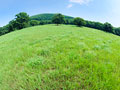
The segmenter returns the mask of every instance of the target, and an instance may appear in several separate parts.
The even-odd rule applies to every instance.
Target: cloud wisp
[[[81,5],[86,4],[87,5],[92,1],[94,0],[69,0],[70,4],[66,7],[69,8],[73,7],[73,3],[76,3]]]
[[[66,7],[69,8],[73,7],[73,4],[70,4]]]
[[[82,5],[83,4],[87,4],[92,1],[94,0],[69,0],[69,2],[73,3],[77,3]]]

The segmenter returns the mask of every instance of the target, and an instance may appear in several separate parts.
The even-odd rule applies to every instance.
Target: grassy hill
[[[39,20],[37,21],[46,20],[52,20],[52,19],[55,14],[49,14],[51,13],[47,14],[48,13],[44,14],[40,14],[36,15],[30,17],[30,20]],[[74,18],[70,16],[66,16],[65,14],[65,19],[72,19]]]
[[[67,25],[55,26],[57,25],[42,25],[44,26],[39,26],[27,28],[22,30],[13,32],[0,37],[0,90],[120,90],[120,37],[112,34],[89,28],[83,27],[79,27]]]

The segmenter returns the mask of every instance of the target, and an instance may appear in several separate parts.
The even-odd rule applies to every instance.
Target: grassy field
[[[13,32],[0,37],[0,90],[120,90],[120,37],[112,34],[89,28],[84,27],[80,28],[75,26],[65,25],[58,26],[52,25],[42,25],[44,26],[39,26],[27,28],[22,30]]]

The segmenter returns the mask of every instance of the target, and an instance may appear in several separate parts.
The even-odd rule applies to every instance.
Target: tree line
[[[53,20],[40,20],[42,21],[34,20],[30,20],[30,18],[28,14],[24,12],[20,12],[19,14],[16,14],[14,19],[9,22],[10,23],[5,26],[1,27],[0,28],[0,35],[4,35],[5,34],[16,30],[20,30],[27,27],[39,25],[52,24],[56,24],[58,26],[59,24],[74,25],[78,25],[76,26],[81,27],[83,26],[97,29],[107,32],[115,34],[120,36],[120,28],[116,28],[114,27],[109,23],[108,22],[104,23],[97,22],[85,20],[83,18],[77,17],[73,19],[65,19],[65,16],[61,14],[57,14],[51,19]]]
[[[120,36],[120,28],[116,28],[111,25],[111,24],[107,22],[103,24],[104,23],[90,21],[86,20],[82,19],[84,18],[77,17],[72,20],[73,21],[67,20],[65,20],[63,15],[62,14],[59,14],[55,15],[52,21],[54,23],[58,25],[59,24],[70,24],[77,25],[79,27],[83,26],[97,29],[107,32],[115,34]]]

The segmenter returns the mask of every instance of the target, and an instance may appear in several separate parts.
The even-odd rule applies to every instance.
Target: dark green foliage
[[[104,24],[99,22],[87,21],[86,22],[86,27],[89,27],[101,30],[104,30]]]
[[[16,20],[16,24],[17,28],[16,26],[17,29],[22,29],[27,27],[28,25],[29,19],[29,15],[27,13],[23,12],[22,12],[18,14],[17,13],[15,20]]]
[[[95,22],[95,27],[94,28],[102,30],[104,29],[104,24],[103,24],[99,22]]]
[[[53,21],[50,20],[46,21],[46,24],[52,24],[52,22]]]
[[[119,28],[115,28],[114,30],[114,34],[119,35],[120,37],[120,26]]]
[[[4,34],[8,33],[8,30],[4,29],[0,30],[0,35],[4,35]]]
[[[28,13],[22,12],[18,14],[17,14],[15,19],[9,22],[9,24],[1,28],[0,29],[0,35],[3,35],[9,32],[13,31],[17,29],[22,29],[27,27],[28,25],[29,27],[29,15],[26,14]]]
[[[0,28],[0,35],[3,35],[9,32],[8,30],[8,26],[10,25],[7,25]]]
[[[2,35],[2,31],[3,31],[2,27],[0,27],[0,35]]]
[[[73,19],[65,19],[64,24],[69,25],[74,25]]]
[[[28,13],[22,12],[18,14],[17,14],[15,19],[9,22],[8,27],[8,32],[14,31],[14,30],[18,29],[22,29],[28,26],[29,19],[29,15],[26,14]]]
[[[86,27],[91,27],[91,28],[95,27],[95,26],[94,22],[90,21],[86,21]]]
[[[16,20],[13,20],[9,22],[8,29],[9,32],[13,31],[17,28],[17,24]]]
[[[74,25],[74,19],[70,19],[69,22],[71,25]]]
[[[104,25],[104,31],[108,32],[113,33],[113,27],[110,23],[106,22]]]
[[[31,20],[30,22],[30,26],[34,26],[39,25],[40,22],[36,20]]]
[[[67,20],[69,19],[65,20],[64,24],[69,24],[69,20]]]
[[[36,15],[32,16],[31,15],[30,20],[35,20],[40,21],[39,25],[49,24],[53,24],[52,20],[53,18],[56,14],[40,14]],[[73,17],[68,16],[64,15],[65,20],[68,20],[68,22],[64,21],[64,24],[73,24],[72,19],[73,21]]]
[[[113,26],[109,23],[106,22],[105,24],[99,22],[87,21],[86,22],[86,27],[89,27],[101,30],[108,32],[113,33]]]
[[[74,19],[74,24],[78,26],[84,26],[86,24],[84,19],[78,17]]]
[[[40,21],[39,25],[44,25],[46,23],[44,21]]]
[[[45,20],[52,20],[52,18],[57,14],[40,14],[36,15],[32,16],[31,15],[30,20],[36,20],[40,21]],[[65,19],[73,19],[73,17],[68,16],[64,15]]]
[[[28,13],[22,12],[18,14],[17,14],[15,19],[9,22],[8,27],[8,31],[10,32],[15,30],[16,29],[22,29],[27,27],[29,23],[29,15],[26,14]]]
[[[39,20],[39,25],[51,24],[52,24],[52,21],[50,20],[41,20],[40,22]]]
[[[51,20],[53,18],[54,14],[40,14],[36,15],[32,16],[31,15],[30,20],[36,20],[40,21],[45,20]]]
[[[63,24],[65,20],[64,21],[64,16],[62,14],[58,14],[54,16],[52,20],[52,22],[58,25],[59,24]]]

